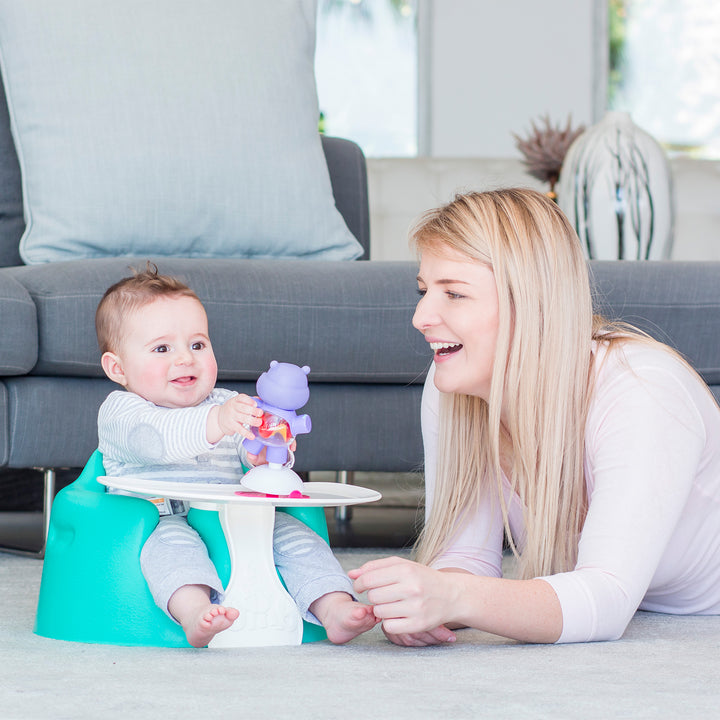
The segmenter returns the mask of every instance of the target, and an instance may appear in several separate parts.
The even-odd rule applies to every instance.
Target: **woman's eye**
[[[417,289],[417,293],[420,297],[424,297],[426,294],[427,290],[423,288],[419,288]]]
[[[464,295],[450,291],[446,291],[446,295],[451,299],[455,300],[456,299],[461,299],[465,297]]]

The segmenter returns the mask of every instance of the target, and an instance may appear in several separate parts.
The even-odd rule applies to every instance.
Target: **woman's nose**
[[[421,332],[422,332],[433,324],[434,313],[426,294],[418,302],[412,319],[412,323],[415,328]]]

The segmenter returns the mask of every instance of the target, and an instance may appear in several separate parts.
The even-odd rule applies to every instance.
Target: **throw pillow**
[[[26,264],[108,256],[157,256],[266,258],[289,257],[338,260],[356,258],[363,252],[336,209],[318,131],[318,107],[314,75],[315,0],[151,0],[0,0],[0,61],[22,178],[26,228],[19,247]]]

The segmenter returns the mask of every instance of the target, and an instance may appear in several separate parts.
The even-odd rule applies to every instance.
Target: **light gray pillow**
[[[315,0],[0,0],[0,60],[22,177],[26,229],[19,247],[26,264],[107,256],[147,256],[354,259],[363,252],[335,207],[329,176],[317,130],[318,108],[314,74]]]

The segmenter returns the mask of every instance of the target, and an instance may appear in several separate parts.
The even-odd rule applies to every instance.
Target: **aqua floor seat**
[[[70,641],[135,646],[190,647],[181,628],[156,606],[140,569],[140,550],[159,520],[158,512],[153,504],[141,498],[105,493],[105,487],[96,478],[105,474],[101,452],[95,451],[76,481],[57,493],[52,509],[37,610],[35,632],[44,637]],[[202,537],[223,583],[227,585],[230,575],[230,558],[217,511],[190,509],[188,521]],[[282,508],[304,522],[327,541],[328,537],[323,508]],[[322,627],[303,622],[303,642],[326,639],[326,633]]]

